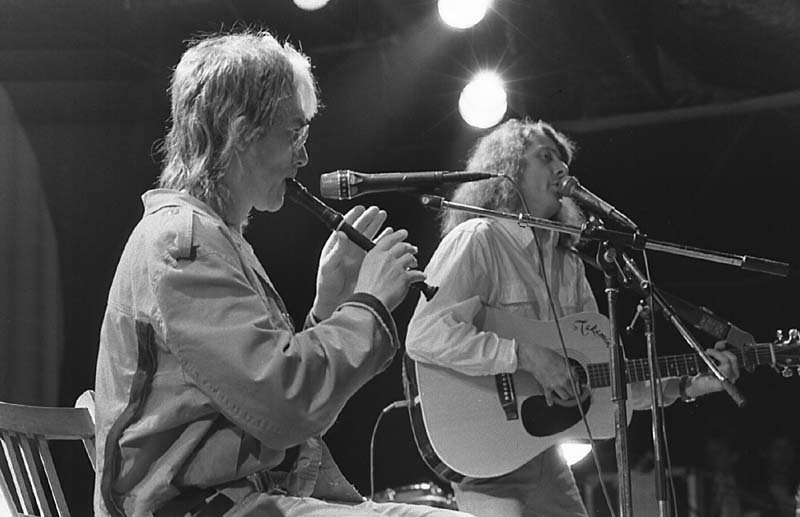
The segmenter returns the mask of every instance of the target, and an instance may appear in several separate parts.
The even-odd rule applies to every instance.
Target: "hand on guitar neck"
[[[727,343],[723,341],[718,341],[715,345],[715,349],[707,349],[705,353],[715,360],[720,371],[730,383],[735,383],[739,376],[739,364],[735,354],[727,350]],[[685,391],[685,395],[692,399],[711,393],[724,390],[720,381],[712,375],[708,373],[702,373],[694,376],[686,386]]]

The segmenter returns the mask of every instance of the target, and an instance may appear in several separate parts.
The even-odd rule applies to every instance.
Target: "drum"
[[[435,484],[430,482],[422,482],[415,484],[407,485],[395,488],[389,488],[376,494],[373,499],[376,502],[393,502],[424,505],[440,508],[457,510],[453,495],[445,492],[442,488]]]

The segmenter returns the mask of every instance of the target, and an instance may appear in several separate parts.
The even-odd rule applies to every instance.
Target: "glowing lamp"
[[[482,20],[491,4],[491,0],[438,0],[438,9],[440,16],[445,23],[450,26],[457,29],[465,29],[473,26]]]
[[[480,72],[462,90],[459,100],[459,111],[463,119],[472,126],[480,128],[489,128],[501,121],[507,110],[507,97],[502,80],[495,72]]]

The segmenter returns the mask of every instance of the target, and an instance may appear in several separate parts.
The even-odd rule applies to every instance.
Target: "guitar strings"
[[[673,356],[666,356],[658,358],[659,369],[669,376],[678,376],[684,374],[694,375],[706,371],[705,364],[701,362],[697,354],[682,354]],[[744,350],[731,350],[744,365],[746,359],[752,359],[754,366],[773,364],[771,345],[765,344],[756,344]],[[610,386],[610,370],[607,363],[591,363],[586,365],[585,371],[591,386],[596,387]],[[629,382],[645,381],[650,380],[648,363],[646,358],[626,359],[626,368]]]

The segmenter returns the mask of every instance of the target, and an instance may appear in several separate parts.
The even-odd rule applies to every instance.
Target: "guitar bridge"
[[[499,399],[507,420],[519,420],[519,413],[514,385],[513,378],[510,374],[497,374],[495,377],[497,391]]]

